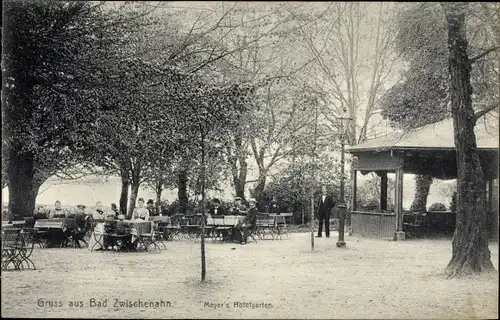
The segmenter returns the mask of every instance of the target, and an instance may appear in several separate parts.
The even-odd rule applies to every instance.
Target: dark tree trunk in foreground
[[[446,269],[446,273],[450,276],[457,276],[484,272],[494,270],[488,246],[488,234],[486,224],[487,217],[485,204],[484,175],[478,156],[474,128],[476,121],[471,99],[472,89],[470,81],[471,64],[468,57],[465,23],[465,15],[467,8],[467,3],[442,3],[448,26],[449,66],[451,77],[451,98],[452,114],[454,125],[454,135],[457,157],[458,174],[457,179],[457,200],[456,227],[452,244],[452,257]]]
[[[178,193],[179,209],[180,213],[181,213],[185,214],[187,209],[188,203],[187,187],[188,181],[187,171],[183,170],[179,172],[178,177]]]
[[[411,211],[426,211],[427,200],[429,193],[430,187],[432,183],[433,179],[431,176],[425,175],[416,175],[415,178],[416,185],[415,190],[415,197],[410,208]]]
[[[8,155],[9,159],[8,164],[9,196],[9,203],[8,207],[9,211],[9,219],[14,220],[33,215],[35,207],[36,198],[38,191],[39,185],[34,182],[35,168],[34,157],[32,153],[28,153],[21,151],[21,146],[18,147],[12,146],[8,150]]]
[[[127,214],[128,194],[130,183],[128,172],[123,172],[122,170],[121,175],[121,189],[119,203],[120,213],[126,216]]]
[[[132,183],[131,186],[132,186],[131,191],[129,206],[129,208],[127,216],[130,218],[132,217],[132,214],[135,208],[136,201],[137,201],[140,184],[138,183]]]
[[[160,205],[161,199],[161,194],[163,190],[163,182],[160,178],[160,180],[156,182],[156,188],[155,186],[156,196],[156,205],[155,203],[156,209],[158,214],[161,215],[161,203]]]

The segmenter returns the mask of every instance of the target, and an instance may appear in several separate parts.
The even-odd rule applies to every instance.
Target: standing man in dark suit
[[[327,238],[330,236],[330,212],[333,208],[335,204],[331,196],[327,194],[326,186],[322,186],[322,193],[320,198],[318,202],[318,214],[319,226],[318,233],[317,237],[322,237],[323,221],[325,225],[325,234]]]

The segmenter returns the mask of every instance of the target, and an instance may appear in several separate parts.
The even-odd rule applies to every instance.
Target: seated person
[[[46,211],[44,206],[38,206],[34,214],[34,218],[35,220],[40,219],[48,219],[48,215]]]
[[[118,235],[122,235],[125,234],[126,230],[126,224],[124,223],[125,217],[124,215],[118,215],[118,220],[116,224],[116,232]]]
[[[77,206],[76,212],[74,216],[75,222],[75,227],[72,231],[72,236],[75,243],[78,247],[82,247],[80,245],[80,241],[84,242],[86,245],[86,241],[84,240],[85,234],[87,230],[90,226],[87,225],[88,221],[87,216],[85,213],[85,206],[81,204]]]
[[[209,215],[214,216],[222,216],[226,215],[226,212],[224,207],[220,206],[220,200],[216,198],[215,197],[212,201],[212,205],[210,209],[209,210]],[[217,233],[217,237],[227,238],[229,231],[218,231]]]
[[[149,199],[146,205],[149,212],[149,216],[157,216],[159,215],[153,200],[151,199]]]
[[[114,203],[112,203],[111,206],[111,211],[112,212],[108,213],[108,217],[109,215],[113,216],[114,219],[118,219],[118,217],[120,214],[120,212],[119,212],[116,204]]]
[[[106,214],[105,214],[103,209],[102,206],[102,202],[100,201],[99,200],[96,204],[96,208],[92,215],[92,218],[95,220],[102,220],[106,218]]]
[[[279,214],[279,209],[277,205],[277,201],[273,198],[273,199],[268,206],[266,212],[267,210],[267,213],[275,214]]]
[[[74,208],[70,208],[67,213],[66,218],[70,218],[70,219],[75,217],[76,213],[76,210]]]
[[[63,210],[61,206],[61,203],[58,199],[55,203],[55,207],[54,210],[51,211],[49,215],[49,218],[65,218],[66,216],[65,210]]]
[[[238,224],[235,228],[235,240],[240,242],[242,244],[246,244],[248,236],[250,233],[250,231],[254,229],[256,225],[258,211],[256,207],[256,200],[252,198],[249,201],[249,206],[248,212],[241,224]],[[241,230],[243,230],[243,234],[242,236]]]
[[[86,220],[87,222],[85,211],[85,206],[80,204],[81,205],[78,205],[74,216],[75,220],[75,225],[77,226],[77,230],[80,231],[84,229],[85,228]]]
[[[210,209],[209,210],[209,214],[213,216],[216,215],[226,215],[226,213],[224,208],[220,206],[220,200],[216,198],[215,197],[212,201],[212,205]]]
[[[247,208],[242,203],[242,198],[240,197],[235,197],[233,206],[229,209],[230,214],[235,215],[242,215],[246,214]]]
[[[149,221],[149,211],[144,205],[144,200],[143,198],[139,198],[137,202],[137,206],[134,210],[132,214],[132,220],[136,220],[139,219],[147,221]]]

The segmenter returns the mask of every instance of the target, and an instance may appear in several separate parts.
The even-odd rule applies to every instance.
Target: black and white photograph
[[[155,1],[2,0],[2,139],[1,318],[179,319],[493,319],[498,317],[499,215],[500,4],[496,2]]]

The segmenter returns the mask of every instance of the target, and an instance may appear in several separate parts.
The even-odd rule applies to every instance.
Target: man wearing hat
[[[241,215],[246,214],[247,208],[242,203],[242,198],[240,197],[235,197],[233,207],[229,208],[231,209],[229,210],[232,215]]]
[[[241,224],[237,224],[235,232],[235,240],[239,241],[242,244],[246,244],[248,236],[251,230],[255,229],[258,212],[256,205],[256,201],[253,197],[249,201],[249,208],[247,214],[244,218]],[[241,231],[241,230],[243,230],[243,237]]]

